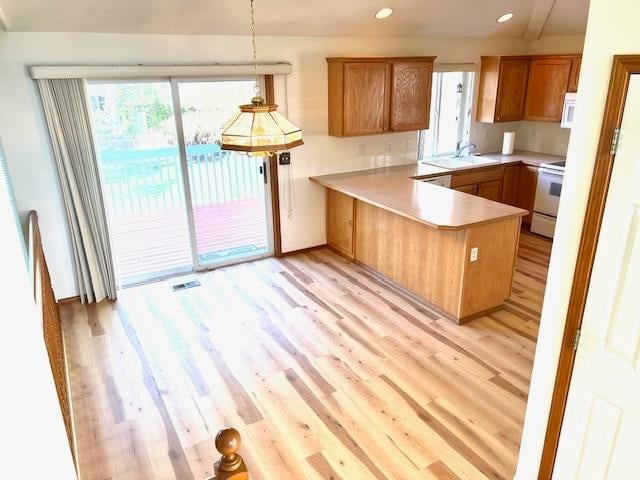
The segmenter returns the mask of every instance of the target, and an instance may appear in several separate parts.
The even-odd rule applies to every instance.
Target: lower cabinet
[[[519,176],[521,168],[521,165],[506,166],[504,172],[502,194],[501,202],[507,204],[514,206],[516,205],[517,194],[519,189]]]
[[[354,238],[353,233],[354,229],[355,203],[354,198],[333,190],[327,189],[327,242],[328,246],[350,258],[354,258]]]
[[[495,201],[502,201],[504,167],[498,166],[499,167],[487,168],[477,171],[459,173],[452,176],[451,185],[452,189],[465,193],[475,195]]]
[[[521,164],[516,165],[498,166],[477,171],[457,173],[452,175],[451,189],[469,194],[475,195],[495,201],[515,206],[529,211],[530,213],[527,217],[523,217],[522,224],[530,225],[534,206],[538,172],[538,167]]]
[[[500,202],[502,198],[503,180],[495,180],[493,181],[480,183],[477,187],[477,195],[484,198],[498,202]]]
[[[465,185],[457,187],[453,187],[452,189],[458,191],[469,194],[476,195],[477,193],[477,185],[471,184],[473,185]]]
[[[522,222],[524,224],[530,225],[535,201],[538,173],[538,168],[536,167],[525,165],[521,165],[520,167],[517,192],[516,191],[514,206],[527,210],[531,213],[526,217],[523,217]]]

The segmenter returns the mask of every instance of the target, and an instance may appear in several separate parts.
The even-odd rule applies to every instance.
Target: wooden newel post
[[[215,480],[249,480],[249,477],[246,466],[241,456],[237,453],[241,445],[241,437],[238,431],[232,428],[222,430],[216,435],[215,442],[216,449],[222,455],[220,459],[214,466]]]

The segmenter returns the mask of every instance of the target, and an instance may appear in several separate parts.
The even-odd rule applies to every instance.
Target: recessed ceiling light
[[[393,12],[394,11],[390,8],[386,7],[381,9],[374,15],[378,19],[384,19],[390,16]]]
[[[497,22],[499,23],[503,23],[508,21],[512,19],[513,15],[513,13],[507,13],[497,18]]]

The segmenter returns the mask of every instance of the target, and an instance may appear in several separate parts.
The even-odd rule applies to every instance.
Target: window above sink
[[[418,159],[431,163],[430,157],[443,157],[453,155],[458,145],[469,144],[471,120],[474,75],[474,71],[436,71],[443,67],[435,64],[432,84],[430,129],[419,132],[419,140]]]

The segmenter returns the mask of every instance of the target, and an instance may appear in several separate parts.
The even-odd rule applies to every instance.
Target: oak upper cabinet
[[[506,122],[522,120],[524,116],[524,112],[530,59],[526,56],[505,57],[495,56],[482,56],[481,60],[479,84],[479,91],[477,113],[477,121],[487,123]]]
[[[564,98],[569,88],[569,81],[571,73],[572,59],[568,57],[550,56],[552,57],[535,57],[531,60],[525,108],[525,120],[552,122],[561,122]]]
[[[373,62],[369,63],[344,63],[344,135],[365,135],[386,132],[388,123],[390,65],[382,62]]]
[[[409,61],[398,61],[392,63],[392,74],[390,114],[390,131],[407,131],[429,129],[431,90],[433,68],[433,62]]]
[[[331,189],[327,189],[327,245],[342,254],[350,258],[354,258],[354,229],[355,203],[354,198]]]
[[[571,66],[571,70],[568,89],[568,92],[577,92],[580,72],[581,66],[581,55],[576,55],[571,57],[572,62]]]
[[[328,66],[328,101],[329,135],[343,137],[376,134],[392,131],[418,130],[428,128],[430,114],[429,110],[434,57],[362,58],[342,58],[327,58]]]

